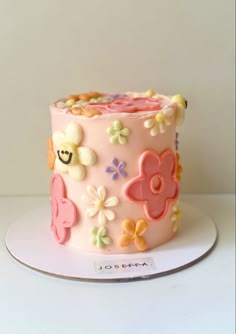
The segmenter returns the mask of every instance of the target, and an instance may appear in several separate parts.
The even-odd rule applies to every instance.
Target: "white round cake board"
[[[50,209],[49,205],[41,208],[36,208],[19,219],[9,227],[6,237],[6,246],[10,253],[14,258],[27,266],[45,273],[65,278],[85,280],[90,281],[123,281],[152,278],[172,273],[186,268],[204,258],[213,248],[216,242],[217,236],[217,231],[214,223],[211,218],[205,215],[197,209],[181,202],[182,217],[181,222],[181,228],[174,239],[161,246],[146,252],[132,254],[112,255],[104,255],[92,253],[83,253],[55,242],[50,232]]]

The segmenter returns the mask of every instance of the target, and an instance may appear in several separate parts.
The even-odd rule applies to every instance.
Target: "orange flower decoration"
[[[69,95],[67,99],[70,100],[79,101],[80,97],[79,99],[79,94],[75,94],[73,95]]]
[[[122,221],[122,226],[125,232],[124,235],[123,235],[119,238],[118,243],[120,247],[125,247],[129,246],[132,241],[134,241],[135,246],[139,251],[143,251],[147,249],[147,243],[145,239],[141,236],[146,232],[148,226],[147,222],[144,219],[138,220],[136,224],[135,223],[132,219],[126,219]]]
[[[83,93],[79,95],[79,100],[86,101],[84,102],[91,100],[89,99],[95,98],[95,99],[100,97],[104,94],[102,94],[98,92],[93,92],[93,91],[91,92]]]
[[[67,99],[70,100],[78,101],[80,100],[86,102],[93,98],[98,98],[104,95],[98,92],[92,91],[90,92],[78,94],[75,94],[69,95]]]
[[[181,164],[180,163],[180,156],[179,152],[176,152],[177,165],[176,176],[179,182],[181,180],[182,176],[183,169]]]
[[[48,162],[48,167],[51,171],[52,169],[53,171],[54,167],[56,156],[53,150],[53,145],[52,138],[49,138],[48,141],[48,150],[47,154]]]
[[[75,115],[80,115],[90,118],[96,115],[100,115],[101,113],[100,111],[94,108],[91,108],[87,109],[77,106],[75,106],[71,108],[71,113]]]

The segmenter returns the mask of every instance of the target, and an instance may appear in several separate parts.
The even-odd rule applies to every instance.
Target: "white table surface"
[[[49,199],[40,197],[16,197],[0,198],[0,333],[9,334],[105,334],[139,334],[144,333],[179,334],[234,334],[234,313],[235,287],[234,282],[235,254],[234,205],[235,197],[231,195],[185,195],[182,199],[186,202],[201,209],[215,221],[219,232],[219,239],[216,247],[210,255],[202,261],[187,269],[171,275],[150,280],[125,283],[90,283],[56,278],[30,269],[14,260],[7,251],[5,245],[5,235],[10,223],[29,210],[45,203]]]

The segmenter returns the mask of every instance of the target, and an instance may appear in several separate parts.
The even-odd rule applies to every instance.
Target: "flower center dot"
[[[162,113],[158,113],[155,118],[158,123],[160,123],[164,122],[165,117]]]
[[[95,203],[95,207],[100,210],[101,209],[105,208],[104,207],[104,201],[102,200],[97,200]]]
[[[153,194],[158,194],[162,191],[163,187],[163,178],[159,175],[154,175],[151,179],[150,183],[150,187]]]

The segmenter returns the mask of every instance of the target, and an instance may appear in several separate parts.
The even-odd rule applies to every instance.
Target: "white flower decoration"
[[[173,232],[175,233],[179,230],[180,224],[180,218],[182,214],[179,208],[179,205],[177,201],[172,207],[173,214],[171,216],[171,220],[173,223]]]
[[[152,136],[157,136],[160,132],[160,134],[165,133],[166,129],[167,126],[171,125],[172,121],[172,117],[174,113],[174,112],[173,108],[167,108],[162,111],[158,112],[154,118],[146,120],[144,123],[145,128],[151,129],[150,130],[151,137]]]
[[[56,148],[57,152],[57,156],[55,162],[55,169],[63,173],[67,173],[68,172],[71,177],[76,180],[81,180],[85,177],[86,171],[84,166],[90,166],[95,164],[96,160],[96,156],[95,152],[88,148],[83,147],[79,146],[80,143],[83,137],[83,133],[81,128],[78,124],[73,122],[68,125],[66,129],[65,134],[58,131],[53,134],[53,142]]]
[[[104,186],[99,186],[96,190],[96,187],[89,185],[87,188],[87,192],[90,196],[83,196],[83,201],[84,199],[86,203],[91,206],[91,207],[87,209],[87,216],[90,217],[94,217],[97,213],[98,215],[98,223],[101,225],[105,224],[108,221],[106,220],[110,221],[114,220],[115,216],[114,212],[108,208],[116,206],[119,202],[118,197],[114,196],[107,199],[106,198],[106,190]]]

